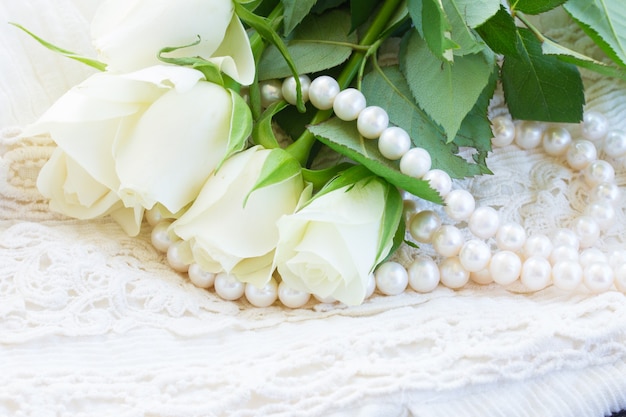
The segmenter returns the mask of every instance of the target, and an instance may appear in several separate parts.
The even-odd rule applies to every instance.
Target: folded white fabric
[[[19,138],[20,127],[32,122],[56,97],[91,73],[90,69],[44,50],[14,27],[0,27],[0,47],[7,58],[0,61],[0,206],[0,413],[4,416],[362,416],[553,416],[600,417],[626,405],[626,295],[614,291],[601,294],[565,293],[552,287],[534,294],[518,293],[515,288],[471,285],[458,292],[441,287],[429,294],[406,293],[395,297],[376,296],[357,308],[313,303],[298,311],[275,307],[257,309],[244,302],[229,302],[196,287],[170,269],[150,242],[147,228],[136,238],[129,238],[109,219],[85,222],[66,219],[50,212],[34,186],[37,173],[53,148],[47,138]],[[540,159],[537,153],[512,149],[495,154],[488,164],[497,175],[468,183],[483,202],[503,207],[503,211],[535,228],[572,215],[564,199],[549,198],[559,186],[545,178],[570,181],[557,164]],[[16,21],[59,45],[89,54],[88,21],[98,1],[33,0],[0,4],[0,20]],[[626,85],[609,80],[598,81],[587,74],[589,107],[604,112],[616,127],[626,129]],[[608,232],[604,248],[626,247],[624,212],[619,212],[618,225]],[[578,33],[570,26],[556,27],[551,35],[566,40]],[[620,186],[626,185],[623,167],[616,178]]]

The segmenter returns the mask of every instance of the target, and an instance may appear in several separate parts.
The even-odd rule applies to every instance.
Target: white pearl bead
[[[609,125],[608,121],[605,116],[600,113],[592,111],[584,112],[581,132],[583,137],[591,141],[598,141],[602,139],[607,133]]]
[[[598,184],[593,187],[590,193],[590,199],[592,200],[611,203],[615,203],[619,200],[621,193],[619,187],[613,182],[604,182]]]
[[[583,270],[579,262],[565,260],[555,263],[552,269],[552,277],[554,285],[559,289],[571,291],[577,288],[582,281],[583,274]]]
[[[403,202],[403,215],[405,219],[405,224],[409,224],[412,217],[413,216],[414,216],[418,206],[416,201],[411,199],[404,199]]]
[[[516,136],[515,141],[518,146],[523,149],[531,149],[537,147],[541,143],[543,132],[543,127],[541,123],[527,121],[523,121],[516,124]]]
[[[607,155],[613,158],[619,158],[626,155],[626,133],[622,131],[618,130],[611,130],[607,135],[605,139],[604,150]]]
[[[376,286],[380,292],[386,295],[397,295],[402,293],[406,288],[408,284],[408,274],[406,269],[400,264],[396,262],[385,262],[379,266],[375,272]]]
[[[166,255],[168,263],[175,271],[184,273],[188,271],[189,267],[189,264],[185,262],[183,252],[186,248],[182,246],[188,244],[183,240],[172,243],[167,250],[167,255]]]
[[[397,160],[405,157],[407,153],[411,151],[411,138],[405,130],[399,127],[394,126],[384,129],[380,135],[378,142],[378,148],[382,155],[388,159],[393,160]],[[424,170],[424,174],[431,167],[429,162],[428,169]],[[402,169],[402,160],[400,166],[400,170],[406,174]],[[428,155],[429,161],[430,159],[430,155]]]
[[[411,219],[409,225],[409,231],[412,237],[417,241],[421,243],[430,243],[432,239],[434,232],[439,229],[442,223],[438,214],[431,210],[424,210],[415,214]]]
[[[236,300],[240,298],[244,295],[245,288],[245,284],[240,281],[233,275],[229,274],[225,272],[221,272],[216,275],[214,283],[214,287],[216,292],[219,296],[225,300],[231,301]]]
[[[445,259],[439,264],[440,280],[442,284],[449,288],[456,289],[463,287],[469,280],[470,273],[462,265],[458,257],[454,256]]]
[[[424,293],[433,291],[438,285],[440,281],[440,273],[438,265],[431,258],[421,257],[411,263],[411,264],[407,270],[410,288],[418,292]]]
[[[400,171],[404,174],[416,178],[422,178],[430,170],[432,162],[429,152],[422,148],[416,148],[409,149],[401,158],[400,163]]]
[[[542,289],[549,285],[551,277],[551,265],[545,258],[533,256],[525,260],[523,264],[520,276],[520,280],[526,288],[532,291],[537,291]]]
[[[621,264],[615,267],[614,270],[614,285],[615,283],[617,289],[622,292],[626,292],[626,263],[621,263]]]
[[[161,252],[166,253],[170,245],[178,239],[176,235],[172,232],[168,230],[172,222],[170,221],[162,221],[156,225],[153,229],[151,233],[151,241],[153,245],[157,250]]]
[[[464,242],[463,236],[460,230],[454,226],[448,225],[443,225],[433,233],[432,240],[432,245],[435,251],[442,256],[449,257],[456,256],[459,252]]]
[[[516,251],[522,248],[526,240],[526,231],[520,224],[513,222],[508,222],[502,225],[501,225],[496,234],[496,243],[499,249],[504,250]]]
[[[562,228],[555,231],[553,235],[552,242],[555,247],[560,246],[568,246],[578,250],[580,246],[579,238],[573,230],[566,228]]]
[[[609,262],[608,257],[600,250],[596,248],[587,248],[580,253],[579,260],[580,264],[584,267],[596,262],[607,263]]]
[[[498,212],[490,206],[482,206],[477,208],[476,208],[470,217],[468,222],[468,226],[471,232],[476,236],[480,238],[487,239],[495,235],[500,226],[500,217]]]
[[[359,113],[357,120],[357,128],[359,132],[364,138],[371,139],[377,139],[388,126],[389,122],[389,118],[387,112],[382,108],[378,106],[368,106]]]
[[[509,116],[496,116],[492,121],[492,134],[493,132],[492,145],[495,147],[503,147],[511,144],[515,138],[515,124]]]
[[[261,100],[261,105],[266,108],[273,104],[283,99],[283,95],[282,91],[283,83],[279,80],[273,79],[271,80],[266,80],[259,83],[260,96]]]
[[[332,109],[335,98],[340,93],[340,87],[338,83],[333,77],[323,75],[316,78],[312,81],[309,90],[309,100],[317,109],[324,110]]]
[[[487,267],[491,258],[491,251],[488,245],[484,241],[476,239],[472,239],[465,242],[459,253],[459,258],[461,263],[466,270],[470,272],[477,272]]]
[[[196,287],[203,288],[209,288],[213,286],[215,281],[216,274],[203,270],[201,266],[193,262],[189,267],[188,271],[188,275],[190,280]]]
[[[305,305],[309,301],[311,296],[308,292],[302,291],[297,290],[290,287],[282,281],[278,287],[278,297],[282,304],[290,308],[299,308]]]
[[[552,127],[545,130],[543,137],[543,149],[548,155],[555,156],[559,156],[566,153],[572,141],[571,133],[566,129],[562,127]]]
[[[589,216],[595,220],[601,230],[605,230],[612,226],[615,220],[616,214],[615,210],[613,206],[606,202],[592,202],[585,210],[585,214]]]
[[[365,295],[365,299],[369,298],[372,296],[376,289],[376,284],[375,275],[376,274],[372,273],[368,276],[368,281],[367,283]]]
[[[145,211],[145,217],[149,225],[154,227],[155,226],[164,219],[163,218],[161,210],[159,210],[158,206],[154,205],[151,209]]]
[[[445,205],[444,210],[451,219],[459,221],[466,220],[471,216],[475,209],[476,204],[473,195],[466,190],[460,189],[449,191],[449,193],[445,198]]]
[[[615,268],[626,262],[626,249],[615,249],[610,252],[609,257],[609,264],[613,267]]]
[[[445,171],[438,169],[432,169],[425,173],[422,179],[429,182],[430,187],[437,191],[441,197],[446,197],[451,190],[452,186],[452,181],[449,175]]]
[[[252,284],[248,283],[245,286],[245,294],[246,298],[253,306],[258,307],[267,307],[273,304],[277,300],[278,294],[278,286],[276,281],[272,278],[267,284],[260,288]]]
[[[509,285],[518,279],[520,275],[522,267],[522,262],[519,256],[514,252],[505,250],[496,252],[492,257],[488,267],[493,281],[501,285]]]
[[[580,170],[585,168],[593,161],[597,159],[597,150],[594,144],[587,140],[574,140],[566,153],[566,159],[571,168],[575,170]]]
[[[553,245],[550,239],[546,235],[542,234],[535,234],[528,237],[524,245],[523,252],[526,257],[537,256],[548,258],[553,250]]]
[[[578,248],[574,248],[570,246],[559,245],[561,246],[555,246],[552,251],[549,257],[550,262],[554,265],[559,262],[566,261],[573,261],[578,262],[579,256]]]
[[[613,182],[615,178],[615,171],[612,165],[606,161],[602,160],[595,160],[588,165],[584,170],[584,177],[587,184],[591,186],[595,186],[601,183]]]
[[[614,275],[613,269],[606,263],[593,263],[584,268],[583,275],[583,282],[588,289],[594,292],[600,292],[608,290],[613,285]]]
[[[482,270],[470,273],[470,279],[474,282],[481,285],[485,285],[494,282],[490,271],[488,267]]]
[[[336,95],[333,105],[333,111],[337,117],[345,121],[351,121],[357,119],[360,113],[366,106],[366,100],[364,95],[360,91],[353,88],[347,88]]]
[[[582,248],[586,248],[591,246],[598,240],[600,233],[600,228],[597,222],[593,218],[589,216],[584,215],[577,218],[574,222],[572,228],[579,238],[580,246]]]
[[[297,101],[297,87],[296,82],[294,77],[287,77],[283,82],[281,91],[284,99],[291,105],[296,105]],[[306,75],[300,75],[299,78],[301,86],[302,98],[303,102],[307,102],[309,98],[309,90],[311,82],[310,78]]]

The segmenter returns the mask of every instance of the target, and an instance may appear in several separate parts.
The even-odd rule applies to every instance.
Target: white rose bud
[[[277,220],[284,215],[293,213],[296,208],[305,188],[299,164],[281,149],[267,150],[256,146],[229,158],[209,179],[194,203],[171,227],[175,234],[189,242],[193,255],[193,261],[199,264],[205,271],[217,273],[225,271],[237,277],[240,281],[251,283],[258,287],[264,286],[272,277],[274,252],[278,237]],[[267,165],[281,167],[272,174],[280,177],[277,181],[259,188],[254,188],[265,173],[264,168],[268,158],[290,158],[288,165],[272,164]],[[306,187],[305,199],[311,194]]]
[[[401,211],[401,200],[397,191],[382,180],[370,177],[351,185],[347,185],[317,197],[294,214],[285,216],[278,221],[279,237],[275,260],[280,277],[289,287],[314,294],[324,298],[331,297],[348,305],[358,305],[364,300],[370,274],[378,263],[384,259],[391,249],[393,232],[397,229]],[[384,219],[391,219],[390,234],[385,232]]]
[[[221,86],[200,80],[204,76],[197,70],[174,66],[156,66],[134,73],[123,75],[99,72],[71,90],[58,100],[27,133],[49,133],[58,146],[53,158],[43,167],[38,179],[38,188],[44,196],[51,199],[51,208],[69,216],[85,219],[111,214],[131,236],[138,233],[144,209],[151,209],[157,202],[175,214],[193,200],[210,174],[229,152],[238,149],[233,143],[244,142],[249,132],[251,117],[244,103],[233,112],[233,105],[242,99]],[[239,119],[235,123],[237,132],[231,132],[232,117]]]
[[[98,53],[99,60],[107,64],[107,70],[118,72],[130,72],[162,63],[157,58],[158,52],[167,47],[181,47],[200,41],[197,45],[187,47],[167,54],[167,57],[201,57],[215,63],[223,72],[244,85],[250,84],[254,80],[255,67],[248,37],[239,19],[234,13],[234,6],[232,0],[184,0],[164,1],[142,0],[107,0],[99,7],[93,20],[91,30],[94,45]]]

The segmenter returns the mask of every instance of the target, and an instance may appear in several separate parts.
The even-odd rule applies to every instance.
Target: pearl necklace
[[[597,145],[603,144],[603,151],[610,158],[619,158],[626,155],[626,133],[609,129],[607,118],[596,112],[586,112],[582,125],[582,139],[574,140],[567,129],[558,125],[546,127],[540,122],[514,122],[509,116],[499,116],[492,119],[493,147],[504,147],[514,143],[520,148],[529,150],[541,146],[547,155],[565,158],[571,169],[581,172],[590,189],[587,209],[569,227],[557,230],[551,238],[541,233],[528,236],[523,226],[515,222],[501,223],[498,211],[488,206],[477,207],[474,197],[464,189],[452,189],[452,180],[446,172],[431,168],[431,156],[424,148],[412,147],[410,136],[401,128],[389,125],[389,118],[385,110],[376,106],[366,106],[366,99],[358,89],[348,88],[341,91],[337,81],[325,75],[312,80],[304,74],[300,79],[303,101],[309,101],[319,110],[333,109],[336,116],[345,121],[356,121],[359,133],[366,139],[377,140],[381,154],[391,160],[399,160],[399,168],[403,174],[428,181],[445,201],[444,211],[450,224],[446,224],[434,210],[406,211],[408,233],[416,243],[430,245],[436,256],[420,256],[407,267],[393,261],[382,263],[370,277],[366,299],[377,290],[383,295],[399,295],[409,287],[416,292],[431,292],[440,284],[453,289],[460,289],[471,280],[479,284],[495,283],[506,286],[519,280],[528,291],[538,291],[552,284],[562,290],[574,290],[582,286],[595,293],[611,289],[626,292],[626,260],[620,252],[610,257],[593,247],[602,232],[611,225],[615,217],[615,206],[620,196],[620,190],[615,181],[615,170],[609,162],[598,158]],[[285,307],[298,308],[308,303],[312,295],[288,287],[272,278],[263,289],[241,282],[227,273],[212,274],[204,271],[196,264],[189,265],[181,261],[180,250],[181,241],[169,231],[170,221],[163,218],[157,208],[146,211],[146,220],[154,227],[150,238],[156,249],[167,254],[168,263],[176,271],[187,274],[192,283],[201,288],[214,288],[216,293],[225,300],[236,300],[244,296],[255,307],[267,307],[279,300]],[[261,83],[262,106],[266,106],[283,99],[294,106],[297,100],[295,79],[291,77],[283,81],[273,80]],[[454,222],[465,224],[473,237],[467,240]],[[320,302],[330,303],[335,301],[314,296]]]

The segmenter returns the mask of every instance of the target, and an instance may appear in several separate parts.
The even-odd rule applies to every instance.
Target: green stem
[[[359,43],[359,45],[369,47],[376,42],[385,29],[402,0],[386,0],[382,6],[374,20]],[[351,56],[337,80],[341,89],[347,88],[358,73],[363,64],[368,52],[363,50],[356,50]],[[303,133],[294,143],[286,148],[304,167],[308,159],[311,149],[316,141],[315,136],[306,129]],[[332,110],[319,110],[312,119],[310,124],[318,124],[328,119],[332,114]]]

